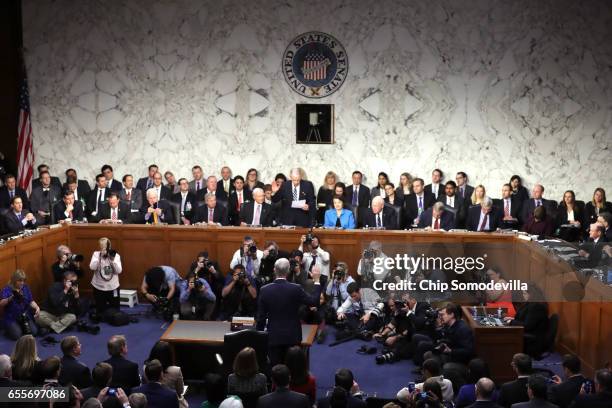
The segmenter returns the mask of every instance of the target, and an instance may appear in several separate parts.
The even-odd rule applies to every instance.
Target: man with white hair
[[[7,387],[15,387],[21,385],[17,382],[12,380],[12,364],[11,360],[9,356],[5,354],[0,354],[0,388]]]
[[[220,225],[225,226],[229,225],[228,218],[227,209],[225,206],[218,204],[216,195],[211,191],[204,196],[205,201],[205,205],[199,206],[196,211],[193,220],[194,223],[206,223],[210,225]]]
[[[480,205],[473,206],[469,208],[467,220],[467,229],[471,231],[487,232],[494,231],[501,226],[501,218],[499,212],[495,210],[491,197],[485,196]]]
[[[384,198],[377,196],[372,199],[371,207],[368,211],[365,218],[364,226],[372,228],[383,228],[389,230],[399,229],[397,211],[391,206],[385,206]]]
[[[231,194],[234,190],[233,185],[232,173],[231,169],[227,166],[223,166],[220,173],[221,179],[217,183],[217,190],[222,194],[225,201],[228,201]]]
[[[449,211],[445,211],[445,206],[443,202],[436,202],[433,206],[424,211],[419,218],[418,228],[423,228],[433,230],[445,230],[447,231],[454,228],[454,215]]]
[[[282,202],[281,213],[281,223],[284,225],[292,225],[302,227],[310,227],[314,225],[316,213],[316,200],[313,186],[311,182],[302,179],[302,175],[299,168],[293,168],[290,173],[291,181],[280,184],[275,180],[272,184],[272,201],[275,203]]]
[[[206,187],[200,190],[196,194],[196,199],[200,202],[204,200],[207,195],[210,194],[214,195],[219,203],[227,203],[227,199],[223,190],[218,190],[218,182],[216,177],[211,175],[206,180]],[[225,206],[228,204],[224,204]]]
[[[142,210],[142,214],[144,219],[144,223],[149,224],[158,224],[163,223],[174,224],[175,222],[171,205],[165,200],[159,200],[157,190],[153,187],[146,191],[146,198],[147,202]]]
[[[265,202],[265,194],[262,188],[255,188],[252,193],[253,201],[248,202],[243,205],[240,211],[240,225],[260,225],[265,227],[269,227],[273,225],[274,213],[271,205]]]

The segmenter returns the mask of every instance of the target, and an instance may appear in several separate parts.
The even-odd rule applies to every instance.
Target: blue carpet
[[[360,346],[367,343],[360,340],[353,340],[334,347],[329,347],[329,343],[334,342],[333,329],[327,328],[330,332],[323,344],[314,344],[310,351],[310,368],[317,381],[317,398],[324,396],[333,386],[335,371],[339,368],[349,368],[353,373],[363,392],[385,398],[393,398],[396,392],[416,377],[411,372],[415,365],[410,361],[401,361],[393,364],[375,365],[374,355],[360,355],[355,352]],[[148,316],[142,316],[148,310],[147,306],[140,305],[131,309],[125,308],[126,313],[139,315],[140,323],[121,327],[115,327],[102,323],[100,335],[92,335],[71,330],[64,335],[77,335],[82,343],[82,355],[80,360],[91,368],[98,362],[107,359],[106,342],[111,335],[124,334],[128,341],[128,359],[142,364],[147,357],[152,346],[161,336],[167,327],[166,323]],[[554,354],[534,365],[547,368],[560,375],[561,371],[559,354]],[[44,358],[55,355],[61,356],[60,344],[43,346],[37,338],[39,357]],[[0,335],[0,353],[11,354],[13,342]],[[198,406],[204,400],[204,396],[190,393],[187,397],[191,407]],[[380,349],[379,344],[372,340],[368,345]],[[62,335],[53,335],[56,339],[61,340]]]

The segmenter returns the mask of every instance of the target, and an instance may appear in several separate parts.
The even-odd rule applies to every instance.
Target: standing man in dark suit
[[[347,186],[345,190],[345,202],[351,203],[351,208],[357,208],[357,227],[359,228],[363,227],[365,218],[367,211],[370,206],[370,189],[366,186],[362,184],[363,174],[357,170],[352,173],[352,185]]]
[[[181,216],[180,224],[190,225],[195,215],[198,206],[195,193],[190,191],[188,182],[186,178],[181,178],[178,180],[179,192],[174,194],[171,200],[179,205],[180,211],[180,218]]]
[[[16,180],[15,176],[11,174],[7,174],[5,178],[5,185],[0,188],[0,209],[6,209],[10,208],[10,204],[13,197],[16,196],[21,197],[24,208],[29,209],[29,205],[28,198],[26,191],[16,185]]]
[[[561,378],[555,375],[552,379],[554,383],[549,389],[549,401],[557,405],[561,408],[568,408],[579,393],[582,386],[586,379],[581,373],[581,361],[576,355],[570,354],[565,354],[562,359],[562,367],[566,380],[562,382]]]
[[[155,190],[156,193],[159,200],[170,200],[172,195],[171,191],[167,187],[163,185],[162,180],[162,173],[156,172],[153,178],[153,185],[151,189]]]
[[[500,212],[500,216],[502,220],[502,228],[512,228],[516,229],[520,226],[519,221],[521,214],[522,203],[512,193],[512,189],[511,185],[507,183],[502,186],[502,199],[494,201],[494,203]]]
[[[119,193],[115,192],[111,192],[108,196],[107,202],[100,206],[98,217],[100,223],[118,223],[120,222],[125,224],[130,222],[131,214],[130,208],[127,204],[120,201]]]
[[[119,181],[114,179],[114,172],[112,166],[111,166],[107,164],[103,165],[101,169],[101,173],[104,175],[107,180],[107,186],[111,191],[115,191],[118,192],[122,189],[122,185]]]
[[[496,210],[490,197],[486,196],[480,205],[473,206],[468,209],[467,229],[471,231],[489,232],[494,231],[501,226],[501,218],[498,210]]]
[[[406,219],[408,229],[414,225],[418,225],[420,215],[435,203],[435,197],[431,194],[426,194],[424,190],[424,181],[420,178],[415,178],[412,183],[412,194],[405,197]]]
[[[230,196],[234,189],[233,187],[232,170],[227,166],[221,167],[221,178],[217,184],[217,190],[221,192],[224,197],[223,197],[226,202],[228,201]]]
[[[205,198],[206,205],[197,208],[193,222],[196,223],[208,223],[209,225],[218,224],[225,226],[229,225],[228,222],[227,210],[224,206],[217,203],[217,199],[214,193],[208,193]]]
[[[240,225],[260,225],[265,227],[269,227],[273,225],[274,216],[271,204],[265,203],[265,194],[261,188],[255,188],[252,193],[253,197],[253,201],[246,203],[242,208],[240,212]]]
[[[123,187],[119,194],[120,199],[123,203],[127,204],[129,208],[131,213],[136,213],[142,208],[143,204],[143,192],[138,189],[133,187],[133,176],[129,174],[125,174],[122,179],[123,183]]]
[[[418,228],[427,228],[433,230],[443,230],[447,231],[454,228],[454,215],[449,211],[445,211],[445,205],[441,202],[436,202],[434,205],[421,214],[419,218]]]
[[[174,213],[171,205],[167,200],[158,200],[157,190],[154,188],[150,188],[146,193],[146,206],[140,211],[145,224],[161,224],[159,223],[175,224]]]
[[[2,229],[3,233],[17,233],[26,229],[34,229],[37,225],[37,221],[34,215],[30,212],[23,209],[23,205],[21,197],[15,195],[11,201],[9,210],[2,218]]]
[[[96,221],[99,209],[102,204],[106,202],[107,198],[111,191],[107,186],[107,180],[103,174],[98,174],[96,177],[96,186],[91,192],[88,198],[86,211],[87,217],[93,221]]]
[[[290,173],[291,181],[283,183],[281,187],[276,181],[272,184],[273,197],[272,198],[273,202],[282,202],[282,209],[281,222],[285,225],[293,225],[303,227],[310,227],[314,225],[316,213],[316,201],[313,184],[302,179],[300,169],[294,167]]]
[[[555,219],[556,215],[557,205],[556,201],[552,200],[548,200],[543,198],[544,188],[541,184],[534,184],[532,191],[532,198],[527,200],[523,203],[522,218],[521,222],[524,223],[529,219],[529,217],[533,212],[536,207],[543,206],[546,208],[546,212],[551,219]]]
[[[456,194],[457,190],[456,183],[450,180],[445,183],[444,188],[444,193],[438,196],[438,201],[443,203],[447,209],[451,211],[456,215],[461,207],[462,201],[461,197]]]
[[[34,188],[39,187],[42,183],[41,177],[43,172],[48,172],[46,173],[50,174],[49,170],[49,166],[45,164],[40,164],[37,168],[39,174],[39,178],[35,179],[32,180],[32,190],[34,190]],[[50,184],[55,185],[60,191],[61,189],[61,183],[58,177],[54,176],[50,176]]]
[[[145,395],[147,399],[147,408],[178,408],[179,406],[176,391],[170,389],[160,383],[163,379],[163,367],[159,360],[155,359],[146,363],[144,372],[148,383],[143,384],[142,386],[132,389],[132,393],[141,393]]]
[[[581,392],[576,398],[574,404],[570,408],[609,408],[612,400],[612,371],[609,369],[599,369],[595,375],[595,394],[588,394]]]
[[[64,189],[66,189],[69,182],[73,177],[76,182],[77,186],[77,193],[75,197],[76,200],[80,200],[82,198],[87,198],[91,191],[91,188],[88,181],[80,179],[78,179],[76,170],[72,168],[68,168],[65,173],[66,177],[66,181],[63,186]]]
[[[217,201],[221,203],[225,203],[224,206],[227,206],[227,201],[225,198],[225,194],[223,190],[218,190],[217,187],[218,187],[217,178],[214,176],[209,176],[206,181],[206,188],[199,190],[196,194],[196,199],[199,201],[204,201],[204,197],[209,194],[215,195]]]
[[[48,171],[43,171],[40,175],[40,183],[37,187],[33,187],[30,199],[30,208],[37,218],[37,223],[40,225],[48,224],[50,221],[50,216],[53,204],[59,200],[61,195],[61,187],[51,183],[51,178]]]
[[[311,405],[307,396],[303,394],[289,390],[290,378],[290,370],[285,364],[279,364],[272,367],[272,374],[271,372],[272,381],[276,389],[272,392],[258,398],[257,408],[279,408],[283,407],[300,408],[309,408]]]
[[[234,178],[234,191],[230,194],[228,202],[228,211],[229,221],[231,225],[240,225],[240,219],[239,215],[243,205],[251,201],[252,199],[252,195],[251,191],[245,188],[245,182],[242,176],[239,175]]]
[[[146,192],[148,189],[153,187],[154,181],[153,183],[154,176],[158,171],[158,167],[155,163],[148,166],[148,176],[141,178],[137,181],[136,188],[142,192],[143,202],[146,200]]]
[[[196,194],[201,190],[205,188],[205,183],[204,176],[202,168],[198,165],[193,165],[192,170],[193,180],[189,182],[189,186],[190,190]]]
[[[364,218],[364,226],[372,228],[383,228],[389,230],[393,230],[398,229],[398,219],[396,210],[391,206],[385,206],[384,199],[380,196],[375,196],[371,203],[371,207]]]
[[[437,201],[444,193],[444,185],[440,183],[443,179],[443,172],[439,169],[434,169],[432,172],[432,182],[424,187],[424,191],[426,195],[433,195]]]
[[[318,266],[312,267],[311,276],[314,283],[312,292],[307,294],[300,285],[288,282],[287,277],[290,270],[290,262],[285,258],[280,258],[275,262],[274,267],[275,280],[261,288],[259,296],[257,323],[257,329],[263,331],[266,327],[269,335],[270,360],[272,365],[282,362],[289,347],[299,345],[302,340],[302,329],[299,314],[300,306],[304,304],[311,307],[318,306],[321,292],[320,277],[320,270]]]
[[[59,383],[65,386],[72,384],[79,389],[82,389],[91,386],[93,383],[91,374],[88,367],[77,359],[81,354],[81,345],[78,338],[75,336],[67,336],[61,340],[61,348],[63,355],[61,362],[61,368],[59,380]]]
[[[540,374],[532,374],[528,379],[528,390],[529,402],[524,402],[516,403],[511,406],[513,408],[559,408],[558,406],[547,401],[547,386],[546,379]]]
[[[532,360],[530,356],[522,353],[518,353],[513,356],[511,364],[512,367],[517,376],[516,380],[503,384],[500,388],[498,399],[498,404],[505,408],[509,408],[516,403],[529,401],[529,397],[527,393],[527,386],[528,378],[532,371]]]
[[[110,386],[116,388],[122,388],[128,395],[131,389],[140,385],[141,381],[138,366],[135,362],[130,361],[126,359],[128,348],[125,336],[121,335],[114,335],[109,340],[107,344],[108,354],[109,352],[110,358],[104,361],[111,365],[113,373]]]
[[[466,173],[461,171],[456,174],[457,194],[461,197],[462,201],[470,200],[471,196],[474,191],[474,188],[468,184],[468,177]]]
[[[64,192],[62,202],[58,202],[53,208],[53,216],[54,223],[79,221],[82,222],[85,215],[81,201],[75,201],[74,194],[72,191],[68,190]]]

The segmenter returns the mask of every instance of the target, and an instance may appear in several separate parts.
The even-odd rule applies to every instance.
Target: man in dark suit
[[[127,204],[120,201],[119,193],[115,192],[111,192],[108,196],[107,203],[102,204],[99,209],[98,219],[100,223],[129,223],[131,218],[131,211]]]
[[[13,387],[24,386],[17,381],[12,381],[12,364],[10,356],[4,354],[0,354],[0,388],[7,387]]]
[[[549,217],[555,219],[556,215],[557,205],[556,201],[552,200],[548,200],[543,198],[544,188],[541,184],[535,184],[532,190],[532,198],[525,201],[522,205],[522,216],[521,223],[525,223],[533,213],[534,209],[539,206],[544,206]]]
[[[39,187],[42,183],[41,176],[43,172],[46,172],[50,174],[49,170],[49,166],[45,164],[40,164],[37,168],[39,174],[39,178],[35,179],[32,180],[32,190],[33,190],[37,187]],[[50,184],[54,185],[55,186],[60,190],[62,185],[59,178],[55,176],[50,176]]]
[[[291,181],[283,183],[280,187],[276,181],[272,185],[273,196],[272,198],[273,202],[282,202],[282,207],[281,222],[285,225],[293,225],[303,227],[310,227],[314,225],[316,213],[316,201],[313,184],[302,179],[300,169],[294,167],[290,174]]]
[[[612,400],[612,371],[606,368],[598,370],[595,375],[595,393],[593,394],[580,393],[576,398],[574,403],[570,408],[609,408]]]
[[[162,180],[162,173],[156,172],[153,178],[153,185],[151,189],[155,190],[160,201],[161,200],[170,200],[172,194],[169,188],[163,185]]]
[[[549,401],[557,405],[561,408],[568,408],[579,393],[582,386],[586,379],[581,373],[581,361],[576,355],[570,354],[565,354],[562,359],[562,367],[566,380],[562,381],[560,377],[556,376],[553,377],[554,384],[550,387],[548,393]]]
[[[306,293],[300,285],[288,282],[287,277],[290,271],[290,262],[285,258],[280,258],[275,262],[274,267],[275,280],[261,288],[258,303],[257,330],[263,331],[266,327],[269,337],[270,359],[272,365],[282,362],[289,347],[300,344],[302,339],[302,330],[300,322],[299,312],[301,305],[318,306],[321,292],[320,277],[320,269],[316,265],[312,268],[311,277],[314,282],[312,293]]]
[[[86,388],[80,390],[83,397],[83,402],[90,398],[97,398],[101,390],[109,386],[113,375],[113,369],[111,365],[107,363],[103,362],[98,362],[92,371],[92,376],[93,384]]]
[[[234,189],[233,185],[232,172],[228,166],[224,166],[221,170],[221,179],[217,183],[217,190],[221,192],[225,201],[228,202],[230,196]]]
[[[357,220],[355,220],[358,228],[363,227],[366,214],[367,214],[367,210],[370,206],[370,189],[366,186],[362,184],[363,174],[357,170],[352,173],[352,184],[347,186],[344,192],[345,196],[345,202],[350,203],[352,208],[357,208]]]
[[[434,169],[432,172],[432,182],[424,187],[424,191],[426,195],[433,195],[437,201],[444,193],[444,186],[441,182],[443,178],[443,172],[439,169]]]
[[[438,201],[443,203],[447,209],[452,211],[453,213],[457,214],[457,213],[461,207],[463,201],[460,196],[456,194],[457,190],[456,183],[450,180],[445,183],[444,188],[444,193],[438,196]]]
[[[109,385],[116,388],[121,387],[128,395],[131,389],[139,386],[141,382],[137,363],[127,360],[126,357],[128,351],[127,342],[123,335],[114,335],[109,340],[107,344],[108,353],[111,357],[104,362],[112,365],[112,379]]]
[[[143,203],[146,198],[146,192],[148,189],[153,187],[154,181],[153,183],[154,176],[158,171],[158,167],[155,163],[148,166],[148,176],[141,178],[137,181],[136,188],[142,192],[143,198]]]
[[[5,178],[5,185],[0,188],[0,209],[6,209],[10,208],[10,204],[13,197],[17,196],[21,197],[24,208],[29,209],[29,205],[28,198],[26,191],[16,185],[16,179],[14,175],[8,174]]]
[[[71,176],[66,182],[63,187],[62,192],[70,191],[73,192],[74,200],[81,203],[81,207],[82,207],[84,211],[87,203],[87,199],[91,191],[86,195],[82,195],[79,191],[77,181],[77,179]]]
[[[372,199],[371,208],[367,210],[367,214],[364,218],[364,226],[372,228],[383,228],[389,230],[393,230],[398,229],[398,219],[396,210],[391,206],[385,206],[384,200],[381,196],[377,196]]]
[[[470,207],[468,211],[467,224],[467,229],[471,231],[480,231],[485,232],[494,231],[501,226],[501,217],[499,211],[496,210],[490,197],[485,197],[480,205]]]
[[[601,261],[603,253],[603,249],[607,242],[604,232],[604,226],[598,223],[594,223],[589,226],[589,237],[585,242],[580,245],[578,254],[582,257],[586,258],[586,261],[579,261],[582,267],[589,267],[591,268],[597,266]]]
[[[163,367],[159,360],[155,359],[146,363],[144,372],[148,382],[139,387],[133,389],[131,393],[141,393],[145,395],[147,399],[147,408],[178,408],[179,406],[176,391],[168,388],[161,383],[163,376]]]
[[[261,188],[255,188],[253,191],[253,201],[244,204],[240,212],[240,225],[260,225],[265,227],[269,227],[273,225],[274,216],[271,204],[265,203],[265,194]]]
[[[226,197],[224,191],[217,188],[218,187],[217,178],[214,176],[209,176],[206,181],[206,188],[200,189],[196,194],[196,199],[199,201],[204,201],[204,197],[208,194],[214,194],[216,198],[219,203],[227,203]],[[227,204],[223,205],[226,206]]]
[[[122,185],[119,181],[114,179],[114,172],[112,166],[106,164],[104,165],[103,165],[101,169],[101,173],[104,175],[107,180],[107,185],[110,190],[118,192],[122,189]]]
[[[224,206],[217,203],[217,199],[214,193],[208,193],[205,197],[206,205],[197,208],[193,221],[195,223],[219,224],[223,226],[229,225],[228,221],[227,210]]]
[[[193,220],[198,206],[195,193],[190,191],[188,182],[186,178],[181,178],[178,180],[179,188],[179,192],[173,195],[171,201],[179,205],[180,211],[180,218],[181,216],[180,224],[189,225]]]
[[[3,233],[17,233],[26,229],[33,229],[37,227],[37,221],[34,215],[30,212],[23,209],[22,197],[16,196],[11,201],[10,208],[2,218],[2,229]]]
[[[502,188],[502,198],[498,200],[494,200],[494,204],[498,209],[502,222],[502,228],[511,228],[516,229],[520,226],[519,219],[521,218],[522,204],[516,196],[512,194],[512,188],[510,184],[504,184]]]
[[[231,225],[240,225],[240,219],[239,215],[242,207],[245,203],[252,201],[252,195],[251,191],[245,188],[245,182],[242,176],[239,175],[234,178],[234,191],[230,194],[228,202],[228,211],[229,221]]]
[[[51,179],[49,174],[47,171],[43,171],[40,176],[40,183],[37,187],[33,187],[30,199],[30,208],[36,217],[39,225],[49,224],[50,220],[50,214],[54,203],[60,199],[61,193],[61,187],[51,183]]]
[[[516,380],[505,383],[500,387],[498,398],[498,404],[505,408],[509,408],[516,403],[529,401],[529,397],[527,393],[527,386],[528,378],[532,371],[532,361],[531,357],[523,353],[518,353],[513,356],[511,365],[517,376]]]
[[[335,376],[335,386],[340,387],[346,391],[348,398],[346,408],[367,408],[367,403],[363,400],[353,395],[355,391],[355,384],[353,373],[349,369],[341,368],[336,371]],[[317,404],[317,408],[328,408],[331,406],[329,397],[320,398]]]
[[[62,201],[55,204],[53,208],[53,219],[54,223],[67,222],[79,221],[83,221],[84,216],[84,212],[81,201],[75,201],[74,194],[72,191],[68,190],[64,192]]]
[[[81,345],[78,338],[75,336],[67,336],[61,340],[61,349],[63,353],[63,356],[61,360],[61,368],[59,380],[59,383],[65,386],[71,384],[80,389],[88,387],[92,385],[92,379],[90,371],[88,367],[77,359],[81,354]]]
[[[456,174],[457,195],[461,197],[462,201],[470,200],[471,196],[474,191],[474,188],[468,184],[468,177],[466,173],[461,171]]]
[[[129,174],[125,174],[122,179],[123,183],[123,187],[119,193],[120,200],[124,203],[127,204],[131,212],[134,213],[138,212],[143,206],[143,193],[140,189],[134,188],[133,180],[133,176]]]
[[[532,374],[528,379],[528,391],[529,401],[525,402],[516,403],[511,406],[513,408],[559,408],[558,406],[547,401],[547,386],[546,379],[541,374]]]
[[[106,202],[107,198],[111,191],[107,186],[107,180],[103,174],[98,174],[96,177],[96,186],[91,192],[87,200],[86,213],[88,218],[92,221],[96,221],[97,219],[99,209],[102,204]]]
[[[475,390],[476,400],[473,404],[468,406],[467,408],[501,408],[499,405],[492,401],[494,395],[495,389],[495,384],[490,378],[483,377],[478,380],[475,386]]]
[[[454,228],[454,215],[449,211],[445,211],[445,205],[441,202],[436,202],[434,205],[421,214],[419,218],[418,228],[428,228],[434,230],[445,230],[447,231]]]
[[[145,206],[141,211],[141,216],[145,224],[161,224],[159,223],[175,224],[176,222],[173,209],[170,203],[165,200],[158,200],[157,191],[154,187],[147,191],[146,196],[147,200]]]
[[[419,220],[418,219],[421,214],[435,203],[435,197],[431,194],[426,194],[424,190],[424,181],[420,178],[415,178],[412,183],[412,194],[406,196],[404,201],[406,216],[406,227],[411,227],[414,225],[418,225]]]
[[[76,183],[76,192],[75,199],[79,200],[82,198],[86,199],[91,191],[91,187],[88,181],[80,179],[78,179],[76,170],[72,168],[68,168],[65,173],[66,177],[66,181],[63,186],[64,191],[67,188],[70,180],[73,178]]]
[[[257,408],[279,408],[283,407],[300,408],[309,408],[311,405],[307,396],[306,395],[289,390],[290,376],[289,368],[283,364],[279,364],[272,367],[272,381],[276,389],[271,393],[261,396],[257,403]]]

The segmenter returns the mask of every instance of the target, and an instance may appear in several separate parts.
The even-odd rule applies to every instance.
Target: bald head
[[[478,400],[490,401],[492,399],[495,388],[494,382],[490,378],[483,377],[476,382],[475,389],[477,401]]]

